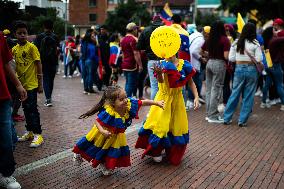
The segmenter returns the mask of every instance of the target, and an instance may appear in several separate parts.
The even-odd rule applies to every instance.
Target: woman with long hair
[[[96,77],[97,72],[96,71],[98,67],[98,62],[97,43],[95,37],[94,30],[92,29],[88,29],[83,39],[82,38],[81,50],[82,56],[81,54],[82,68],[82,75],[84,86],[84,94],[88,94],[93,93],[95,92],[93,88],[94,80]]]
[[[229,51],[230,47],[230,42],[226,35],[223,21],[215,21],[211,27],[210,31],[209,38],[202,47],[202,51],[207,51],[209,56],[209,60],[206,67],[206,119],[210,123],[222,123],[223,121],[219,115],[218,108],[218,104],[222,103],[223,89],[224,82],[226,70],[225,63],[228,58]]]
[[[256,26],[251,23],[247,23],[244,27],[240,36],[238,40],[233,43],[229,53],[229,61],[236,62],[236,66],[234,76],[233,84],[232,93],[229,99],[224,112],[224,124],[227,125],[231,123],[233,115],[236,109],[241,95],[242,95],[242,102],[238,124],[241,127],[245,127],[248,119],[253,107],[254,101],[254,95],[256,90],[258,79],[258,73],[256,67],[249,56],[253,56],[257,62],[262,62],[262,53],[261,48],[256,38]]]

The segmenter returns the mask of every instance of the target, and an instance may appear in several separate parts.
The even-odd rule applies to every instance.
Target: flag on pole
[[[164,24],[169,26],[170,25],[172,24],[171,19],[171,18],[173,15],[173,14],[167,2],[164,6],[164,7],[160,14],[162,21],[163,19]]]
[[[245,23],[240,13],[238,13],[237,16],[237,23],[236,23],[238,27],[238,32],[241,33],[243,28],[245,24]]]

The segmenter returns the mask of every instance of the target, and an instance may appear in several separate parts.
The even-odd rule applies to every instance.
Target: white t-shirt
[[[253,42],[253,43],[247,40],[245,40],[245,50],[247,50],[258,62],[262,62],[262,52],[261,47],[256,39]],[[230,49],[229,56],[229,61],[233,62],[240,61],[251,61],[250,57],[244,52],[244,54],[240,54],[240,52],[237,52],[237,39],[232,45]]]

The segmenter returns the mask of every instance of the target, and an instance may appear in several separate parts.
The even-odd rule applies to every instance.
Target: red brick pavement
[[[204,107],[194,112],[189,112],[190,143],[180,166],[169,165],[165,160],[158,165],[149,158],[140,159],[141,151],[133,148],[137,137],[137,130],[128,134],[128,142],[131,149],[132,167],[116,170],[114,175],[106,177],[98,170],[92,168],[87,162],[79,167],[74,166],[70,155],[53,163],[44,166],[17,177],[23,188],[136,188],[219,188],[272,188],[284,189],[284,113],[279,111],[279,106],[274,106],[270,109],[259,109],[259,99],[257,99],[252,116],[249,120],[247,128],[239,128],[236,124],[237,117],[234,117],[232,126],[227,126],[207,123],[204,119]],[[18,144],[15,154],[18,167],[25,165],[71,148],[79,138],[85,135],[92,126],[92,121],[95,117],[85,120],[78,120],[78,116],[89,108],[99,100],[99,95],[83,95],[79,79],[66,79],[56,78],[54,102],[54,107],[48,108],[42,106],[42,94],[39,98],[39,108],[41,115],[45,144],[37,149],[30,149],[27,142]],[[149,109],[143,108],[140,115],[140,119],[133,123],[140,123]],[[19,134],[23,133],[23,123],[16,125]]]

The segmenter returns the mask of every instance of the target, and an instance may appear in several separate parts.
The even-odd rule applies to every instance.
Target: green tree
[[[255,15],[260,21],[264,21],[272,19],[279,17],[284,17],[284,1],[282,0],[223,0],[221,1],[222,5],[221,8],[225,10],[227,9],[231,12],[235,14],[239,12],[243,15],[245,15],[252,10],[256,9],[258,11],[257,15]]]
[[[64,39],[65,31],[65,21],[57,16],[58,13],[56,9],[54,8],[47,8],[46,11],[46,15],[41,15],[35,18],[30,21],[30,33],[37,34],[43,31],[43,29],[42,24],[45,19],[50,19],[54,21],[54,31],[58,36],[60,39]],[[67,35],[74,35],[74,30],[70,24],[68,24],[67,27]]]
[[[206,25],[210,26],[214,21],[221,19],[216,15],[218,14],[208,13],[202,14],[199,10],[197,13],[196,21],[196,25],[199,26],[208,26]]]
[[[109,28],[110,31],[114,32],[118,32],[124,34],[126,25],[130,22],[135,22],[136,24],[140,24],[141,26],[148,25],[151,19],[151,15],[150,14],[147,10],[145,5],[136,3],[136,1],[134,0],[128,0],[125,4],[123,0],[121,0],[119,3],[117,8],[112,12],[108,13],[108,15],[107,19],[105,23]]]
[[[0,30],[2,30],[8,28],[11,30],[12,29],[12,25],[15,20],[18,20],[23,18],[23,11],[19,9],[20,5],[20,3],[17,3],[12,1],[4,0],[0,0]]]

